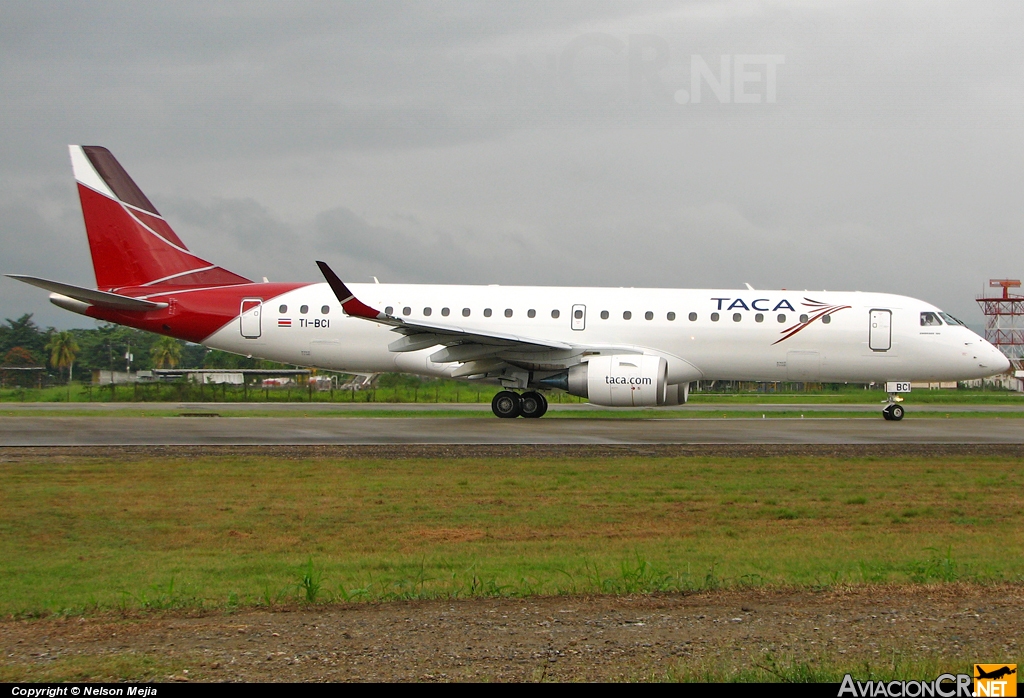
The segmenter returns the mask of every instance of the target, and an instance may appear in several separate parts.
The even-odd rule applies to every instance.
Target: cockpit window
[[[945,320],[947,324],[951,325],[955,325],[966,326],[963,322],[945,312],[940,312],[939,315]]]
[[[942,321],[936,313],[927,311],[920,313],[920,326],[942,326]]]

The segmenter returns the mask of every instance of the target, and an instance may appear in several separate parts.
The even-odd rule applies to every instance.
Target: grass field
[[[461,596],[656,591],[739,585],[812,585],[896,581],[1016,581],[1024,579],[1024,502],[1021,459],[1005,457],[849,458],[777,456],[758,458],[694,457],[671,458],[342,460],[286,461],[256,457],[108,461],[91,459],[0,463],[0,614],[31,615],[104,608],[233,607],[284,603]]]

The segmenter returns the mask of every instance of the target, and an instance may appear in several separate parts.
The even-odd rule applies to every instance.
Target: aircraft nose
[[[980,368],[985,369],[988,373],[985,375],[994,375],[1007,372],[1011,367],[1011,362],[998,348],[990,343],[986,340],[982,340],[976,359]]]
[[[1007,357],[1000,351],[994,347],[991,347],[991,351],[993,355],[992,360],[992,364],[997,373],[1003,373],[1009,371],[1011,367],[1011,363]]]

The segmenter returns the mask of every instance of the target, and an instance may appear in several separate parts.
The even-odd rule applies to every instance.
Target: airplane
[[[1005,665],[988,673],[979,667],[979,665],[975,665],[975,668],[978,674],[973,678],[980,679],[992,679],[997,680],[1016,673],[1016,668],[1011,669],[1010,667]]]
[[[904,417],[901,395],[912,381],[953,381],[981,378],[1009,370],[1010,362],[998,349],[938,307],[910,297],[879,293],[771,290],[547,287],[344,283],[324,261],[317,263],[327,283],[255,282],[192,254],[116,159],[104,147],[70,145],[70,152],[96,279],[95,290],[26,275],[7,276],[50,291],[50,301],[61,308],[99,320],[133,327],[249,357],[348,373],[402,372],[424,376],[496,382],[502,385],[491,406],[499,418],[540,418],[547,410],[546,392],[561,390],[600,406],[637,407],[686,404],[691,383],[700,380],[886,383],[887,399],[882,416],[894,422]]]

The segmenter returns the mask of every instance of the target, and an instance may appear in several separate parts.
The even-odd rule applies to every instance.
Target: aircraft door
[[[244,338],[251,339],[259,338],[261,335],[261,325],[262,303],[262,299],[243,299],[241,303],[240,314],[240,326],[241,334]]]
[[[581,331],[585,329],[586,315],[586,305],[578,304],[572,306],[571,323],[571,329],[577,331]]]
[[[871,309],[870,314],[869,339],[869,347],[872,351],[881,352],[888,351],[891,347],[891,323],[892,311],[883,309]]]

